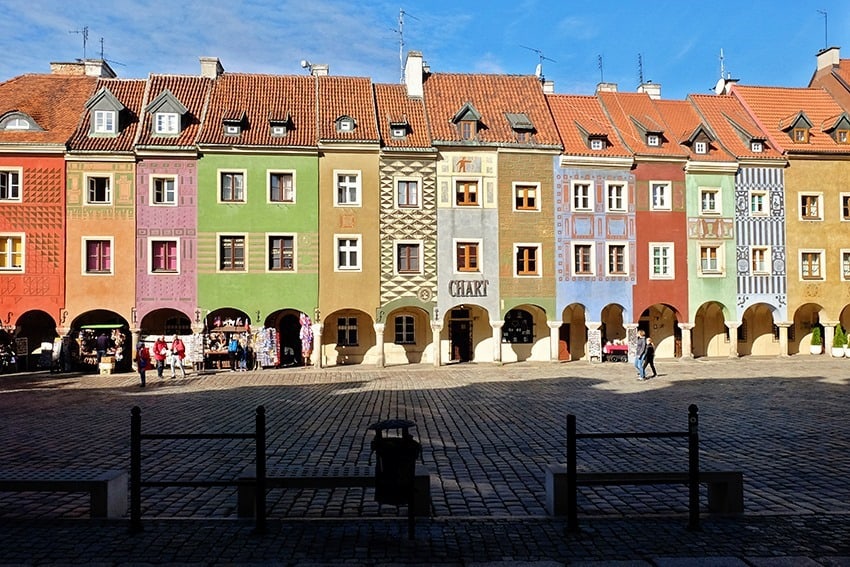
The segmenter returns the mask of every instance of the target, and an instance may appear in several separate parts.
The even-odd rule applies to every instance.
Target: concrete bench
[[[126,471],[110,470],[61,469],[48,471],[32,470],[0,470],[0,492],[88,492],[90,496],[90,514],[92,518],[120,518],[126,515],[128,499],[128,476]]]
[[[266,488],[303,489],[327,489],[356,487],[371,488],[375,486],[375,466],[362,466],[346,465],[344,466],[316,467],[271,467],[267,469],[266,480]],[[431,512],[431,492],[430,473],[424,465],[416,464],[414,480],[414,500],[413,511],[415,516],[429,516]],[[255,500],[255,470],[249,469],[239,477],[237,496],[237,512],[239,517],[253,517]]]
[[[699,482],[708,486],[708,509],[713,512],[725,515],[734,515],[744,513],[743,474],[739,471],[699,471]],[[577,486],[653,485],[662,484],[688,484],[688,476],[686,472],[617,472],[613,473],[577,473]],[[548,514],[558,516],[567,515],[567,466],[558,464],[547,467],[546,474],[546,506]]]

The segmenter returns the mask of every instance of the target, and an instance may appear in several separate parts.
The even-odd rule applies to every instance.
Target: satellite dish
[[[721,77],[717,82],[714,88],[714,90],[715,94],[719,95],[724,93],[726,83],[725,79]]]
[[[306,68],[310,66],[310,63],[306,60],[301,60],[300,64],[302,68]]]
[[[542,74],[542,64],[538,63],[538,65],[536,66],[534,75],[538,78],[540,78]]]

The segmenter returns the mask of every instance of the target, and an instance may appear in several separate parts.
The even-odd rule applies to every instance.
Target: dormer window
[[[354,119],[348,116],[343,116],[338,118],[336,122],[336,128],[337,132],[342,133],[353,132],[356,125]]]
[[[590,149],[595,151],[599,151],[604,150],[606,145],[605,141],[601,138],[591,138],[590,141]]]
[[[467,102],[459,110],[452,119],[458,130],[458,134],[461,139],[465,141],[471,141],[475,139],[479,132],[481,116],[471,103]]]
[[[0,116],[0,130],[21,131],[29,130],[38,131],[42,130],[32,118],[24,113],[16,111],[12,111],[4,116]]]
[[[477,133],[476,123],[472,121],[462,121],[460,124],[460,132],[462,140],[470,140],[474,138]]]
[[[155,136],[177,136],[182,130],[185,118],[188,114],[188,110],[174,95],[169,89],[164,89],[149,103],[144,110],[152,116],[152,131]]]
[[[94,113],[94,133],[99,134],[116,134],[116,112],[109,110],[96,110]]]
[[[292,124],[291,119],[291,114],[284,112],[274,112],[269,115],[269,130],[271,137],[276,138],[285,137],[291,129]]]
[[[159,112],[155,114],[155,134],[177,134],[179,131],[179,117],[177,113],[167,112]]]
[[[282,125],[271,125],[271,137],[282,137],[286,135],[286,126]]]
[[[15,118],[10,120],[4,125],[4,129],[9,130],[28,130],[30,127],[30,122],[23,118]]]
[[[761,153],[764,151],[764,147],[762,142],[760,141],[751,141],[750,144],[750,150],[754,153]]]
[[[88,100],[85,106],[90,113],[89,135],[94,136],[116,136],[121,129],[121,114],[126,108],[123,103],[116,98],[106,87],[102,87]]]
[[[534,124],[526,113],[506,113],[506,117],[516,137],[516,141],[522,143],[530,141],[534,132]]]
[[[703,141],[698,141],[694,143],[694,152],[697,154],[701,154],[703,155],[708,153],[708,144]]]
[[[801,143],[807,143],[809,136],[809,130],[806,128],[794,128],[792,134],[792,138],[794,142]]]
[[[408,131],[406,125],[395,125],[391,127],[391,137],[395,139],[403,139],[407,137]]]
[[[229,123],[225,123],[224,127],[224,131],[225,135],[232,136],[238,136],[241,132],[241,128],[239,124]]]
[[[648,134],[646,140],[647,145],[652,147],[656,147],[660,146],[661,141],[659,135],[655,134]]]
[[[841,129],[843,130],[837,130],[835,136],[835,141],[840,144],[847,144],[850,139],[850,136],[848,136],[848,130]]]

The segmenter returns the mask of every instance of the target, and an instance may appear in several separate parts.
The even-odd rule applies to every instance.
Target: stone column
[[[825,354],[831,355],[831,349],[833,344],[833,340],[835,335],[835,326],[839,323],[836,321],[831,322],[827,321],[822,321],[821,323],[824,327],[823,350]]]
[[[549,327],[550,347],[550,361],[555,362],[559,362],[559,330],[563,323],[564,322],[557,320],[559,321],[547,321],[547,326]]]
[[[693,359],[692,344],[692,329],[696,326],[692,323],[679,323],[678,325],[682,332],[682,341],[681,345],[682,353],[681,359]]]
[[[385,323],[375,323],[374,328],[376,335],[376,343],[377,357],[376,366],[381,367],[385,367],[384,339],[384,335]]]
[[[586,321],[585,325],[588,330],[588,335],[586,348],[586,352],[589,361],[597,363],[602,362],[602,355],[601,322],[596,322]]]
[[[739,356],[737,344],[738,344],[738,329],[742,323],[739,321],[725,321],[724,324],[729,330],[729,358],[738,358]]]
[[[441,337],[440,337],[443,326],[442,322],[432,320],[430,324],[432,332],[432,347],[434,355],[434,366],[437,367],[441,366]]]
[[[323,368],[324,362],[324,357],[322,339],[323,323],[313,323],[311,327],[313,331],[313,356],[310,358],[314,358],[313,363],[316,368]]]
[[[491,320],[490,324],[492,328],[492,335],[494,343],[493,352],[494,358],[494,362],[498,364],[502,364],[501,341],[502,335],[501,331],[506,321],[502,320],[495,321]]]
[[[779,329],[779,335],[780,357],[789,357],[788,349],[789,343],[788,345],[789,327],[794,323],[788,322],[784,322],[776,324]]]

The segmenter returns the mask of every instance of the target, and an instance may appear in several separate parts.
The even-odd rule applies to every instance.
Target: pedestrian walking
[[[646,348],[643,366],[644,378],[646,375],[646,371],[647,367],[651,368],[653,373],[651,378],[657,377],[657,372],[654,363],[655,345],[651,337],[646,337]]]
[[[175,372],[175,364],[180,368],[183,379],[187,376],[183,364],[183,360],[185,357],[185,345],[180,337],[174,334],[171,346],[171,354],[170,359],[171,377],[172,379],[176,377]]]
[[[146,370],[150,365],[150,352],[143,342],[141,340],[137,346],[136,358],[137,366],[140,377],[141,387],[146,387]]]
[[[163,376],[166,358],[168,355],[168,346],[163,336],[160,336],[155,342],[153,351],[153,355],[156,362],[157,376],[160,380]]]
[[[638,373],[638,380],[645,380],[645,359],[647,343],[646,344],[645,332],[642,330],[638,330],[638,335],[635,352],[635,367]]]

